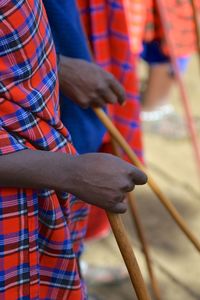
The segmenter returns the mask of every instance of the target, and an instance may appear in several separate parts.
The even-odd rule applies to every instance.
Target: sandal
[[[122,267],[118,266],[117,267],[113,266],[104,267],[100,266],[92,265],[87,264],[85,261],[81,261],[81,269],[83,276],[84,280],[90,285],[102,285],[115,284],[124,280],[128,278],[128,273],[125,267],[121,266]]]
[[[183,138],[188,138],[189,135],[187,126],[185,121],[182,117],[177,114],[173,108],[168,105],[169,106],[164,106],[154,111],[150,112],[142,112],[141,117],[141,118],[143,122],[142,126],[144,131],[155,134],[160,135],[165,138],[176,140],[185,139]],[[198,132],[200,129],[200,120],[199,118],[195,118],[195,122]]]

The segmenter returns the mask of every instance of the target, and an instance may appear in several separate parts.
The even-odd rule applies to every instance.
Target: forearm
[[[105,209],[118,213],[122,213],[126,211],[126,205],[123,200],[127,192],[133,190],[136,184],[142,184],[146,183],[147,179],[146,175],[130,164],[118,158],[108,154],[101,153],[94,153],[75,156],[59,153],[54,153],[42,151],[23,150],[16,153],[0,156],[0,187],[12,187],[23,188],[42,189],[46,188],[58,191],[65,191],[70,193],[82,200]]]
[[[46,188],[53,189],[60,191],[68,191],[68,184],[70,180],[68,180],[68,175],[71,171],[71,163],[73,156],[61,153],[53,153],[45,151],[40,151],[25,150],[7,155],[0,156],[0,187],[32,188],[33,189],[42,189]]]

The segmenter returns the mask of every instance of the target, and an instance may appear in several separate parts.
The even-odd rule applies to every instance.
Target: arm
[[[0,187],[8,187],[25,188],[42,189],[47,188],[59,191],[66,191],[75,195],[84,201],[117,213],[122,213],[126,211],[126,205],[123,201],[126,193],[134,188],[135,184],[144,184],[147,179],[145,174],[126,162],[118,158],[108,154],[88,154],[77,156],[73,156],[60,153],[53,153],[42,151],[23,150],[18,152],[6,155],[0,156]]]
[[[86,38],[81,25],[79,13],[74,0],[70,1],[65,1],[43,0],[52,32],[59,59],[59,74],[60,88],[64,96],[68,97],[83,108],[87,108],[91,106],[103,106],[108,103],[114,104],[118,103],[122,104],[125,99],[125,93],[123,88],[113,75],[105,71],[94,63],[91,63],[91,55]]]

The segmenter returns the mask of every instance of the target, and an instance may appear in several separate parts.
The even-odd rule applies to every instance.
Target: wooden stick
[[[188,227],[184,220],[170,201],[161,191],[156,183],[139,160],[136,155],[120,133],[109,118],[102,109],[98,108],[94,108],[94,110],[96,114],[102,122],[109,132],[110,134],[124,151],[128,156],[131,162],[136,166],[145,172],[148,176],[148,183],[152,190],[157,196],[158,198],[164,206],[182,231],[188,238],[192,243],[197,250],[200,251],[200,242],[193,234]]]
[[[169,29],[168,26],[168,20],[163,0],[156,0],[158,11],[159,12],[163,28],[166,41],[169,49],[169,53],[174,72],[180,92],[182,102],[185,113],[186,121],[189,132],[191,138],[191,142],[193,147],[199,173],[200,175],[200,148],[197,131],[196,128],[193,117],[191,108],[183,81],[178,68],[174,47],[174,42],[170,35]]]
[[[154,274],[150,257],[148,244],[145,236],[144,231],[137,209],[134,193],[133,192],[129,192],[131,193],[128,193],[128,203],[133,217],[132,219],[135,224],[137,234],[142,246],[142,248],[145,258],[148,271],[152,287],[153,292],[156,300],[161,300],[161,297],[160,292],[156,278]]]
[[[196,43],[198,55],[199,61],[199,67],[200,65],[200,34],[199,17],[199,13],[196,6],[195,0],[191,0],[192,7],[193,11],[193,15],[195,27],[196,39]]]
[[[130,276],[131,281],[136,293],[138,300],[150,300],[150,297],[146,288],[144,281],[142,277],[141,272],[134,254],[132,247],[125,230],[124,225],[119,215],[108,212],[107,211],[107,215],[112,229],[118,245],[123,258]]]
[[[137,235],[140,241],[145,258],[146,263],[153,292],[156,300],[161,300],[161,298],[160,293],[157,281],[153,270],[149,252],[149,249],[147,241],[142,224],[137,210],[134,192],[133,191],[129,193],[128,194],[128,202],[129,206],[132,216],[132,220],[135,226]],[[121,156],[117,143],[113,139],[112,137],[111,141],[114,153],[119,157],[121,157]]]

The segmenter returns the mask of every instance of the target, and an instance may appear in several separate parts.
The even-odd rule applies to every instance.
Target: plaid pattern
[[[77,256],[81,253],[82,239],[85,232],[85,217],[87,213],[87,205],[68,194],[58,195],[53,191],[46,190],[38,192],[26,189],[16,189],[0,188],[0,299],[8,300],[13,299],[55,299],[82,300],[86,298],[79,276],[77,264]],[[56,57],[50,31],[44,11],[40,0],[6,0],[0,2],[0,79],[0,154],[2,155],[25,149],[35,149],[75,154],[75,150],[71,144],[69,134],[60,121],[59,116],[58,92],[56,68]]]
[[[101,67],[115,75],[115,76],[124,87],[126,91],[126,103],[124,106],[114,105],[108,107],[108,113],[114,123],[138,156],[142,161],[142,148],[140,122],[139,118],[140,106],[138,92],[138,83],[136,71],[136,67],[137,57],[133,56],[131,52],[126,19],[122,0],[78,0],[78,3],[84,27],[93,52],[94,59]],[[93,206],[88,219],[88,227],[87,238],[96,238],[105,234],[108,230],[109,225],[104,211],[98,208]],[[104,144],[100,151],[112,152],[112,148],[109,135],[107,134],[104,140]],[[98,218],[98,224],[94,221]],[[122,153],[127,160],[128,158]]]
[[[142,154],[141,133],[139,121],[139,113],[140,109],[138,91],[138,83],[136,71],[136,63],[137,59],[132,54],[130,50],[130,41],[129,41],[127,24],[122,0],[78,0],[78,3],[86,33],[92,49],[95,60],[102,68],[114,74],[124,87],[126,91],[126,104],[122,107],[119,105],[109,106],[108,109],[109,114],[116,126],[126,139],[141,160],[142,158]],[[109,138],[107,135],[105,142],[109,142]]]
[[[156,6],[155,0],[124,0],[126,7],[126,14],[129,26],[129,30],[131,38],[131,42],[132,50],[136,53],[140,53],[142,45],[142,40],[149,42],[155,39],[159,39],[162,43],[164,52],[167,54],[168,52],[167,46],[164,37],[163,29],[157,9],[157,4]],[[175,47],[175,53],[177,57],[185,56],[190,54],[196,50],[196,44],[195,29],[194,20],[191,2],[190,0],[166,0],[162,3],[164,3],[167,16],[168,26],[171,37],[174,41]],[[197,0],[196,5],[197,9],[200,10],[200,2]]]

